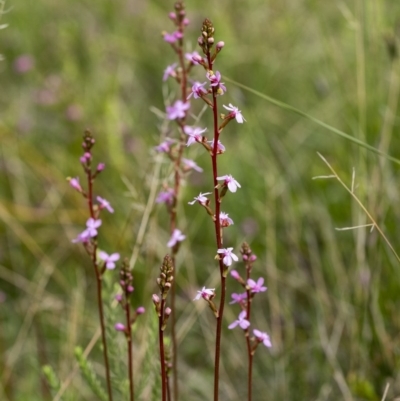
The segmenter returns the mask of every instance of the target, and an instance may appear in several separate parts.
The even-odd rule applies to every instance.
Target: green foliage
[[[76,346],[75,351],[75,356],[79,365],[82,375],[86,382],[99,399],[103,401],[107,401],[107,395],[104,389],[101,384],[99,379],[93,368],[93,367],[83,354],[82,348]]]
[[[60,389],[60,381],[56,373],[53,368],[49,365],[46,365],[42,367],[42,371],[46,379],[49,386],[54,394]]]

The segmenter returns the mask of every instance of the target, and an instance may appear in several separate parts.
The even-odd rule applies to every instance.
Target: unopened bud
[[[139,315],[146,313],[145,312],[145,308],[142,306],[138,307],[136,310],[136,314]]]

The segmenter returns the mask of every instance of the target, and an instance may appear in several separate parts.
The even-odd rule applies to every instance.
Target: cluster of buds
[[[167,254],[164,258],[160,270],[160,274],[157,279],[157,283],[159,287],[160,291],[160,295],[153,294],[152,298],[155,308],[157,314],[159,318],[163,317],[161,328],[162,332],[165,329],[168,319],[172,312],[171,308],[167,307],[165,301],[170,290],[174,279],[173,272],[174,274],[174,269],[173,262],[171,256]]]
[[[248,275],[250,275],[254,261],[256,261],[257,257],[253,254],[251,249],[247,242],[243,242],[242,246],[241,247],[240,252],[242,255],[242,259],[245,264],[246,269],[248,273]]]
[[[80,161],[84,169],[85,173],[91,173],[92,151],[93,146],[95,145],[95,140],[89,130],[85,130],[83,137],[82,147],[84,152],[82,156],[80,157]],[[97,174],[104,170],[106,164],[102,163],[99,163],[95,171],[92,176],[93,180]]]
[[[120,278],[119,283],[123,293],[115,295],[115,298],[125,312],[131,309],[130,298],[134,290],[133,283],[133,276],[129,268],[129,263],[127,259],[124,259],[120,272]],[[135,309],[135,313],[131,316],[131,313],[127,314],[127,318],[129,315],[129,322],[125,325],[122,323],[116,323],[114,327],[118,331],[123,331],[127,335],[129,335],[131,326],[135,323],[137,317],[145,313],[145,308],[141,306]]]

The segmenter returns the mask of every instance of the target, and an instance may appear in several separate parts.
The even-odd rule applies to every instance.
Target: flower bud
[[[116,323],[114,327],[116,329],[114,330],[121,331],[125,331],[126,329],[124,324],[120,323]]]
[[[145,312],[145,308],[142,306],[138,307],[136,310],[136,314],[139,315],[146,313]]]
[[[219,51],[224,47],[225,43],[223,41],[219,41],[216,45],[217,52],[218,51]]]

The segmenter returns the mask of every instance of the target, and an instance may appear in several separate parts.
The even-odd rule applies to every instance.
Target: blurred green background
[[[66,387],[63,400],[96,400],[75,369],[74,346],[87,347],[98,328],[93,271],[83,248],[70,242],[83,228],[87,213],[83,199],[67,185],[66,176],[83,176],[79,162],[83,129],[91,128],[97,140],[95,155],[108,166],[96,182],[96,193],[111,201],[116,214],[103,216],[101,248],[135,258],[135,306],[144,304],[148,311],[135,329],[136,377],[140,377],[146,359],[157,356],[156,341],[149,332],[154,316],[150,302],[168,236],[168,216],[163,207],[153,205],[154,196],[171,171],[166,159],[155,157],[153,148],[167,131],[172,135],[176,126],[164,122],[165,103],[173,99],[179,90],[174,82],[161,83],[164,68],[175,61],[174,53],[163,40],[160,32],[174,30],[167,13],[173,9],[173,1],[115,0],[86,1],[8,0],[0,24],[9,24],[0,33],[0,80],[0,302],[0,400],[53,400],[44,382],[40,366],[50,363]],[[399,218],[398,166],[295,114],[289,112],[225,81],[228,91],[221,101],[239,106],[248,122],[242,125],[232,124],[221,135],[228,152],[220,157],[221,174],[231,174],[243,185],[236,195],[224,199],[224,209],[236,223],[226,231],[225,243],[238,249],[245,239],[259,258],[253,274],[265,277],[268,290],[254,299],[255,326],[271,334],[273,349],[259,348],[255,357],[254,400],[380,400],[388,384],[388,401],[400,396],[400,265],[376,229],[334,230],[372,223],[337,180],[312,180],[316,176],[332,174],[315,152],[322,153],[349,187],[354,173],[354,192],[383,230],[394,248],[398,250]],[[216,67],[223,75],[289,104],[393,156],[399,158],[399,65],[397,48],[400,30],[400,1],[235,0],[185,2],[191,23],[187,35],[187,50],[194,50],[203,18],[214,21],[217,39],[226,41]],[[204,174],[192,174],[182,192],[179,226],[187,235],[178,259],[179,361],[181,400],[209,400],[212,392],[214,320],[204,304],[191,302],[199,286],[218,286],[212,225],[201,209],[186,205],[194,196],[211,188],[209,157],[193,145],[186,153],[205,169]],[[221,400],[246,399],[245,341],[240,329],[225,332],[222,367]],[[96,370],[103,375],[99,343],[89,349]],[[226,307],[226,326],[236,318],[238,307]],[[241,291],[232,279],[228,284],[228,293]],[[122,341],[119,365],[123,375],[125,371]],[[122,317],[115,307],[110,325]],[[141,399],[151,399],[145,389]],[[210,119],[204,116],[200,127]],[[112,271],[110,281],[118,276]]]

